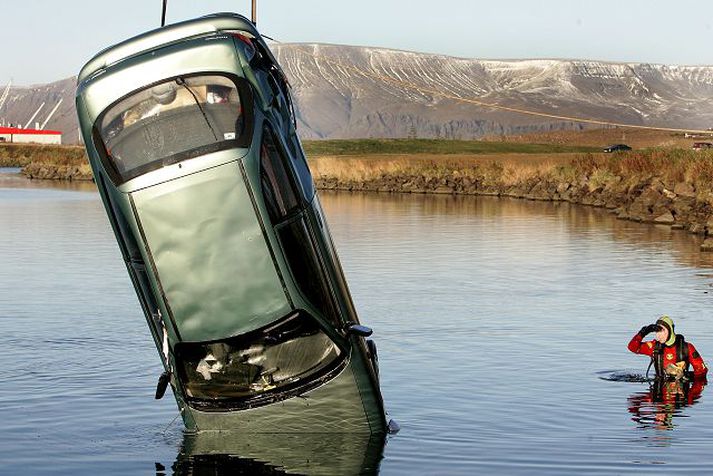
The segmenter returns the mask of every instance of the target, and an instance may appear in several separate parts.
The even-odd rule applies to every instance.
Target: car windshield
[[[308,386],[328,374],[337,367],[341,361],[342,351],[321,329],[315,320],[302,311],[298,311],[277,323],[245,335],[210,343],[181,343],[177,345],[177,361],[189,400],[199,406],[219,406],[226,402],[232,405],[258,400],[263,396],[294,390],[303,391]]]
[[[99,131],[106,153],[113,168],[122,180],[127,180],[154,169],[213,151],[236,146],[245,140],[245,119],[239,89],[233,79],[218,75],[208,75],[171,79],[136,92],[109,108],[101,117]]]

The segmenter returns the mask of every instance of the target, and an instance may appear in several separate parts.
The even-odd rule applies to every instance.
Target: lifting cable
[[[495,103],[490,103],[473,98],[469,98],[418,85],[410,82],[379,74],[366,71],[350,65],[344,64],[319,54],[309,52],[300,46],[295,49],[302,54],[316,60],[318,59],[335,66],[353,71],[367,78],[399,87],[403,89],[408,89],[435,96],[475,105],[481,107],[527,115],[572,122],[631,129],[661,131],[680,133],[707,134],[711,135],[712,131],[651,126],[627,124],[588,118],[575,117],[542,112],[526,109],[506,106]]]

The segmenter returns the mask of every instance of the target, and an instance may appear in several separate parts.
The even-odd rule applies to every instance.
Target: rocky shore
[[[611,176],[604,180],[589,176],[583,176],[576,180],[557,180],[550,176],[534,176],[515,183],[500,182],[453,172],[447,176],[437,177],[425,177],[421,175],[385,175],[369,180],[341,180],[335,177],[316,177],[318,188],[328,190],[363,191],[375,192],[453,194],[502,196],[533,200],[562,201],[583,205],[606,208],[620,219],[666,226],[706,237],[701,247],[701,251],[713,251],[713,190],[696,190],[692,184],[685,182],[670,183],[657,176],[629,177]]]
[[[76,165],[60,165],[32,162],[21,168],[21,173],[30,179],[49,180],[84,181],[93,181],[93,175],[88,164]]]
[[[632,157],[620,159],[593,160],[588,157],[570,164],[531,168],[497,163],[474,165],[455,163],[447,165],[420,164],[413,160],[405,160],[395,165],[381,167],[380,162],[389,165],[389,161],[376,161],[368,159],[364,162],[334,161],[331,168],[317,163],[312,164],[315,181],[318,188],[326,190],[397,193],[478,195],[501,196],[533,200],[562,201],[583,205],[606,208],[620,219],[666,226],[698,235],[705,238],[701,246],[701,251],[713,251],[713,157],[694,156],[682,159],[664,155],[660,157]],[[30,179],[82,181],[92,181],[93,177],[88,163],[75,161],[65,166],[42,161],[31,162],[22,168],[22,173]],[[621,167],[621,160],[629,160],[638,167]],[[364,163],[371,164],[364,170]]]

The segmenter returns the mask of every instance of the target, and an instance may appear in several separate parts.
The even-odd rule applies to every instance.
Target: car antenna
[[[167,5],[167,0],[163,0],[162,5],[161,25],[161,27],[164,27],[165,26],[165,22]]]

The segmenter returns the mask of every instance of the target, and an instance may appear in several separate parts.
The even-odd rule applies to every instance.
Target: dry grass
[[[447,156],[426,154],[410,155],[325,156],[310,158],[310,167],[315,179],[332,178],[347,181],[368,181],[387,176],[405,176],[420,175],[427,178],[438,177],[454,173],[474,177],[490,177],[512,182],[549,170],[558,165],[568,164],[578,155],[573,153],[564,154],[498,154],[452,155]]]
[[[686,182],[708,186],[713,185],[713,151],[695,151],[684,149],[671,149],[657,148],[641,151],[631,152],[609,156],[604,159],[600,159],[597,168],[604,168],[619,176],[657,176],[669,182]]]
[[[440,142],[433,145],[438,152],[424,153],[373,153],[358,155],[327,154],[310,157],[310,166],[316,179],[335,178],[341,181],[371,181],[386,177],[421,176],[427,178],[441,178],[457,175],[474,178],[487,183],[512,185],[525,182],[533,178],[547,176],[557,181],[575,183],[586,179],[591,187],[605,186],[620,177],[626,180],[638,177],[658,177],[668,183],[687,182],[704,189],[713,190],[713,150],[694,151],[689,148],[658,147],[614,154],[562,152],[508,152],[486,153],[484,148],[477,153],[443,153]],[[31,162],[37,165],[72,166],[89,169],[83,147],[71,146],[20,144],[0,144],[0,166],[24,166]],[[665,137],[660,133],[642,131],[642,136],[651,139]],[[410,143],[390,143],[389,147],[411,147]],[[603,130],[568,134],[607,133]],[[471,143],[462,146],[472,147]]]
[[[620,177],[625,179],[637,177],[641,178],[652,177],[657,177],[670,184],[681,182],[687,182],[703,188],[713,188],[713,150],[703,151],[694,151],[689,149],[671,148],[653,148],[644,150],[613,154],[583,154],[567,165],[557,167],[552,171],[552,175],[562,180],[573,182],[584,176],[588,177],[591,186],[605,185]]]
[[[56,165],[81,165],[87,163],[84,147],[78,146],[47,145],[31,144],[0,144],[0,166],[13,167],[23,167],[31,162]]]
[[[537,177],[549,177],[556,181],[574,183],[586,180],[590,188],[605,187],[622,179],[658,177],[668,183],[687,182],[706,189],[713,189],[713,151],[694,151],[686,149],[654,148],[615,154],[490,154],[468,155],[378,155],[356,156],[327,156],[312,158],[309,163],[316,179],[336,178],[341,181],[364,182],[390,177],[421,176],[425,178],[441,178],[456,175],[477,178],[485,183],[511,185],[522,183]]]

